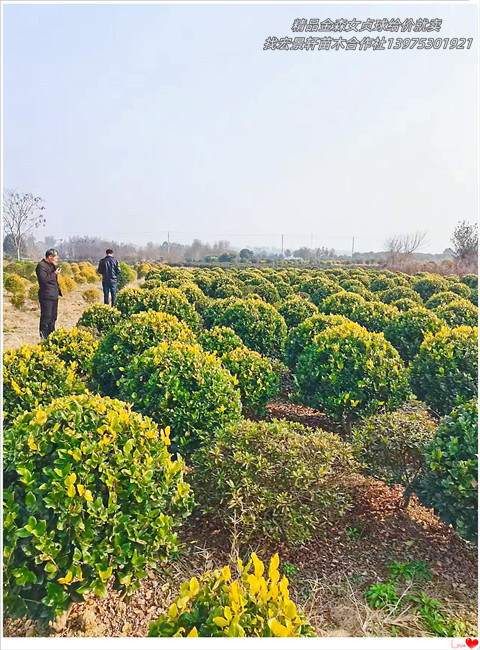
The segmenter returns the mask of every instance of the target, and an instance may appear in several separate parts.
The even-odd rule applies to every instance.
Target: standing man
[[[117,260],[113,256],[113,251],[110,249],[106,249],[106,257],[100,260],[97,272],[102,275],[102,283],[104,295],[104,302],[107,306],[109,303],[109,294],[111,294],[112,307],[115,305],[117,293],[117,283],[120,272],[120,266]]]
[[[58,278],[61,268],[56,266],[58,259],[58,252],[54,249],[48,249],[45,254],[45,258],[36,265],[36,273],[39,285],[39,290],[38,295],[41,307],[40,326],[40,338],[46,340],[51,332],[55,331],[55,322],[57,318],[58,297],[62,295],[58,282]]]

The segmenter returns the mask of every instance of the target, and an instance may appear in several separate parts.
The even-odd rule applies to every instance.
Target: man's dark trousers
[[[104,295],[104,304],[109,305],[109,294],[111,294],[111,300],[112,308],[115,304],[117,295],[117,281],[111,281],[107,283],[103,282],[102,284]]]
[[[40,337],[45,340],[55,329],[55,322],[57,318],[58,298],[54,299],[45,299],[39,298],[41,307],[40,326]]]

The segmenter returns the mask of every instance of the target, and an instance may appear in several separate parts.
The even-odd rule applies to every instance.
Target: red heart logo
[[[478,645],[478,640],[476,639],[467,638],[466,641],[466,645],[471,649]]]

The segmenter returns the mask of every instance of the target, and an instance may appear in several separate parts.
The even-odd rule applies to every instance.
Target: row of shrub
[[[199,507],[246,542],[262,536],[296,545],[310,539],[318,528],[331,526],[349,505],[348,476],[361,464],[366,472],[414,490],[464,535],[473,539],[476,528],[476,403],[470,400],[476,387],[474,328],[441,328],[423,338],[408,370],[397,351],[382,333],[371,331],[340,314],[305,311],[306,320],[295,320],[296,307],[284,313],[292,322],[289,335],[283,315],[258,297],[208,304],[199,293],[204,271],[200,269],[189,299],[183,292],[186,270],[166,267],[145,272],[151,288],[122,291],[119,309],[96,305],[86,310],[75,330],[55,332],[44,345],[5,352],[5,564],[6,606],[14,615],[60,613],[72,599],[90,591],[104,595],[107,581],[128,591],[137,587],[147,568],[177,552],[176,531],[193,507],[191,487],[184,480],[184,461],[167,450],[170,445],[190,455],[190,482]],[[255,583],[245,574],[250,596],[241,592],[245,581],[232,581],[227,573],[206,586],[191,580],[175,605],[151,632],[160,636],[188,634],[286,636],[309,634],[307,626],[286,598],[277,604],[274,586],[280,583],[274,561],[267,593],[274,594],[266,626],[250,597],[265,594],[260,567],[253,558]],[[244,420],[240,414],[260,414],[277,389],[283,353],[274,338],[283,335],[299,398],[348,423],[349,445],[333,434],[282,421],[269,423]],[[436,422],[418,404],[390,414],[409,397],[409,385],[417,381],[438,413],[448,413],[459,399],[464,401],[436,427]],[[221,583],[222,587],[211,607],[206,604]],[[255,322],[257,314],[262,319],[265,336]],[[430,374],[424,383],[422,369]]]
[[[5,290],[10,296],[10,302],[16,309],[22,309],[29,300],[38,302],[38,283],[35,271],[36,263],[30,262],[12,262],[4,266],[3,273],[3,285]],[[101,276],[97,274],[96,269],[90,262],[71,263],[67,262],[61,262],[62,270],[58,277],[59,285],[63,296],[81,285],[101,282]],[[123,262],[120,264],[121,270],[117,288],[121,289],[136,279],[137,275],[135,269]],[[101,294],[98,289],[89,288],[83,292],[82,297],[87,303],[93,304],[100,300]]]
[[[5,431],[4,474],[4,567],[5,603],[10,615],[49,616],[60,613],[72,599],[89,592],[104,596],[107,582],[128,593],[138,587],[148,568],[167,560],[178,551],[176,532],[193,507],[192,492],[184,477],[184,460],[169,453],[171,427],[158,428],[151,419],[133,412],[125,403],[86,393],[57,399],[20,415]],[[477,408],[473,400],[442,420],[438,431],[426,414],[412,418],[420,407],[414,405],[411,412],[378,416],[354,429],[351,448],[334,434],[283,421],[254,423],[247,420],[228,425],[203,442],[191,458],[193,494],[201,509],[221,525],[235,532],[243,542],[264,537],[295,545],[310,539],[317,529],[330,528],[351,504],[346,480],[356,468],[355,455],[372,475],[410,485],[417,478],[417,492],[427,506],[433,506],[447,523],[455,524],[460,533],[474,540],[477,528],[476,483],[477,479],[476,446]],[[168,636],[179,612],[172,610],[156,633]]]

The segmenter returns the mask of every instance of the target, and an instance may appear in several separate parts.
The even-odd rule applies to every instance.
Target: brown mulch
[[[342,429],[340,424],[334,422],[324,414],[310,407],[301,405],[286,401],[276,401],[267,405],[266,410],[266,414],[262,418],[263,420],[270,421],[274,419],[284,419],[292,422],[296,422],[314,429],[322,429],[326,431],[333,432],[343,435]]]

